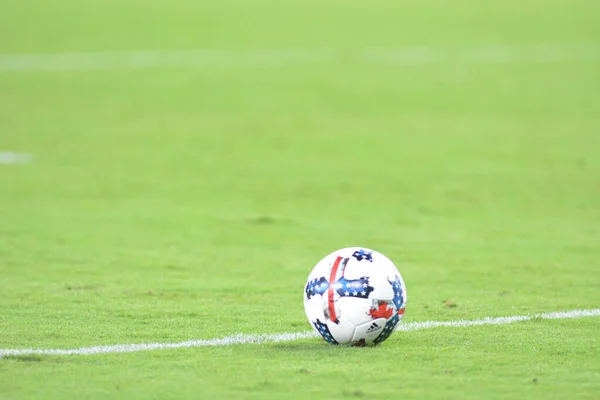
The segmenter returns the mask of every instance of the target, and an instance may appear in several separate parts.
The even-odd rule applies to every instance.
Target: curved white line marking
[[[113,353],[123,353],[165,349],[211,346],[221,346],[245,344],[274,343],[319,337],[315,331],[307,331],[298,333],[285,333],[262,335],[245,335],[241,334],[216,339],[194,340],[172,343],[125,344],[100,346],[74,349],[0,349],[0,356],[39,355],[87,355]],[[437,321],[401,323],[397,331],[410,331],[440,327],[463,327],[485,325],[497,325],[537,319],[564,319],[600,316],[600,309],[591,309],[589,310],[577,310],[520,316],[496,317],[490,317],[478,320]]]

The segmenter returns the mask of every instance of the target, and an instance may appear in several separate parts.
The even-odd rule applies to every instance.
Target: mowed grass
[[[235,61],[241,52],[299,50],[312,54],[328,48],[354,56],[366,48],[420,46],[452,56],[414,64],[356,57],[276,63],[209,65],[204,67],[0,72],[0,151],[28,152],[35,158],[29,165],[0,165],[0,349],[56,348],[213,338],[240,333],[303,332],[310,328],[303,313],[302,290],[308,273],[319,259],[336,248],[358,245],[375,248],[396,261],[409,289],[406,321],[453,320],[596,308],[600,306],[600,58],[600,8],[594,1],[487,2],[456,1],[451,4],[408,2],[276,1],[200,3],[193,1],[25,1],[7,5],[0,15],[0,52],[4,54],[200,49],[228,52]],[[0,398],[126,398],[598,398],[600,391],[599,319],[537,320],[509,325],[435,329],[398,333],[377,348],[360,349],[330,346],[316,339],[274,344],[211,347],[91,356],[23,356],[0,359]],[[460,53],[508,48],[509,57],[469,58]],[[526,49],[549,45],[556,59],[528,58]]]

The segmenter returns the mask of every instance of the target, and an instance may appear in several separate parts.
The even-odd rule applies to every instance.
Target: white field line
[[[600,62],[600,44],[547,43],[526,45],[491,45],[475,47],[446,47],[424,46],[398,47],[368,47],[349,50],[328,48],[302,49],[244,50],[164,50],[46,54],[0,54],[0,72],[65,71],[180,68],[207,68],[214,67],[247,68],[316,65],[338,65],[353,62],[362,62],[383,65],[420,65],[452,62],[483,63],[544,63],[580,61]]]
[[[32,155],[27,153],[12,152],[4,151],[0,151],[0,165],[28,164],[32,162]]]
[[[0,349],[0,356],[39,355],[87,355],[111,353],[123,353],[165,349],[248,344],[273,343],[319,337],[313,330],[299,333],[283,333],[263,335],[245,335],[241,334],[215,339],[195,340],[173,343],[121,344],[72,349]],[[478,320],[436,321],[401,323],[397,330],[403,332],[440,327],[463,327],[485,325],[497,325],[537,319],[569,319],[587,317],[600,317],[600,309],[591,309],[589,310],[577,310],[530,315],[501,317],[490,317]]]

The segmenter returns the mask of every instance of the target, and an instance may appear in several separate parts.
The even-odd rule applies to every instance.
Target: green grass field
[[[67,349],[104,345],[175,342],[247,334],[308,331],[302,301],[304,282],[315,262],[337,248],[359,245],[378,249],[396,262],[405,280],[409,298],[405,322],[459,320],[600,308],[600,4],[592,0],[502,1],[457,0],[452,2],[300,0],[288,1],[97,0],[7,1],[0,14],[0,152],[29,153],[31,163],[0,165],[0,349]],[[0,358],[0,399],[337,398],[481,399],[536,398],[600,399],[600,318],[534,320],[507,325],[401,331],[377,348],[334,347],[319,339],[97,355],[20,355]],[[134,65],[127,59],[135,51],[154,51],[152,58]],[[172,63],[173,51],[193,51],[194,60]]]

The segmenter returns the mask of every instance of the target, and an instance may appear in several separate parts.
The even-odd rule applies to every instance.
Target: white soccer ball
[[[304,292],[304,301],[305,311],[309,321],[316,331],[330,344],[347,344],[355,346],[377,345],[387,339],[394,331],[405,313],[407,296],[405,284],[398,270],[391,260],[380,253],[366,248],[354,247],[338,250],[328,255],[317,264],[309,275]]]

